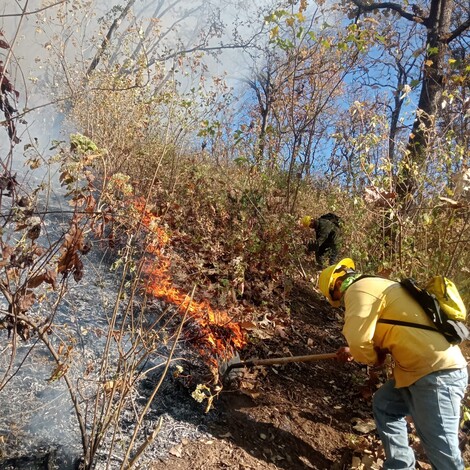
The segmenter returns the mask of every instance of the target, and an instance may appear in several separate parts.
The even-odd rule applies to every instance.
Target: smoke
[[[40,137],[43,142],[55,137],[61,122],[53,111],[58,88],[64,85],[73,89],[76,81],[82,79],[93,58],[97,58],[105,46],[108,61],[120,62],[127,53],[136,59],[138,54],[144,54],[150,63],[162,63],[172,67],[178,51],[185,50],[190,54],[203,54],[200,59],[206,62],[206,77],[224,75],[238,78],[250,68],[250,59],[245,44],[253,44],[253,39],[263,27],[263,17],[272,1],[265,0],[256,2],[216,0],[162,0],[157,2],[149,0],[123,0],[113,5],[104,0],[81,0],[61,3],[42,0],[32,0],[25,2],[11,2],[2,0],[0,7],[0,26],[5,38],[12,46],[8,69],[11,80],[20,93],[18,105],[25,115],[28,124],[23,132],[32,137]],[[0,56],[5,57],[8,51],[0,50]],[[108,33],[109,43],[103,42]],[[23,7],[26,14],[21,15]]]
[[[204,74],[208,78],[225,74],[230,77],[239,77],[249,68],[244,44],[263,26],[260,8],[269,2],[244,2],[193,0],[136,1],[130,13],[117,25],[105,57],[99,56],[104,37],[129,1],[122,1],[110,14],[109,2],[81,0],[59,3],[52,0],[34,0],[18,2],[0,0],[0,27],[4,40],[10,44],[11,49],[0,49],[0,59],[7,63],[8,77],[20,94],[15,104],[19,114],[18,135],[22,141],[12,147],[5,128],[0,128],[0,157],[5,161],[11,161],[13,170],[18,173],[18,180],[34,189],[47,176],[47,169],[31,171],[24,156],[32,149],[45,158],[51,155],[53,140],[65,140],[68,130],[64,126],[64,110],[66,105],[58,91],[64,88],[74,92],[83,79],[92,59],[99,57],[99,67],[114,63],[123,65],[123,51],[145,55],[149,61],[170,68],[177,65],[177,51],[199,49],[206,66]],[[44,348],[32,348],[32,342],[21,346],[16,360],[22,371],[14,377],[1,395],[10,394],[11,400],[0,399],[0,434],[13,434],[15,439],[21,436],[21,444],[14,449],[18,455],[27,455],[28,450],[41,448],[47,443],[62,453],[62,460],[79,453],[79,435],[69,396],[63,381],[49,381],[54,365]],[[91,259],[96,276],[86,286],[78,285],[54,321],[62,327],[76,332],[80,342],[81,354],[76,357],[77,378],[86,365],[85,361],[97,359],[100,341],[89,332],[101,327],[106,328],[106,305],[113,305],[117,294],[111,286],[118,284],[100,262]],[[8,368],[9,354],[4,354],[0,360],[0,374]],[[44,223],[58,231],[61,227],[61,221],[49,219]],[[58,191],[57,179],[52,179],[52,191]],[[54,207],[60,208],[59,198],[52,200]],[[186,70],[181,70],[181,84],[186,76]],[[95,299],[106,298],[102,305]],[[141,44],[138,40],[139,36],[146,40]],[[65,469],[72,461],[61,466]]]
[[[19,458],[25,456],[49,454],[60,462],[59,468],[63,470],[74,469],[73,463],[82,453],[76,415],[65,382],[59,379],[51,379],[56,366],[43,346],[39,343],[35,345],[34,338],[28,342],[20,344],[14,367],[21,366],[20,373],[14,376],[12,380],[2,392],[0,403],[0,435],[6,436],[6,440],[9,444],[8,451],[2,454],[2,459],[6,456]],[[106,317],[116,296],[115,287],[118,283],[114,275],[96,260],[86,259],[88,274],[81,284],[73,286],[69,292],[67,302],[59,311],[56,318],[57,332],[66,342],[68,333],[77,339],[74,348],[69,373],[72,380],[79,387],[81,399],[94,393],[95,382],[89,377],[84,381],[84,371],[89,363],[99,363],[99,356],[102,352],[105,339],[95,333],[106,328]],[[9,355],[4,353],[0,359],[0,373],[4,372],[8,366]],[[20,468],[46,468],[30,466]]]

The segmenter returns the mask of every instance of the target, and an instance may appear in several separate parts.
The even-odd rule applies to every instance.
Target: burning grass
[[[170,269],[171,261],[165,253],[165,247],[170,243],[170,237],[160,226],[159,219],[150,212],[143,201],[136,201],[135,206],[141,215],[141,222],[148,231],[150,235],[146,251],[149,255],[144,265],[144,273],[147,279],[146,288],[147,293],[169,304],[176,305],[181,313],[185,312],[188,319],[185,329],[185,336],[190,343],[195,346],[202,355],[210,367],[216,382],[218,378],[218,358],[230,359],[236,350],[243,348],[246,343],[245,335],[239,323],[233,321],[227,312],[215,309],[206,301],[196,301],[190,298],[187,293],[173,284]]]

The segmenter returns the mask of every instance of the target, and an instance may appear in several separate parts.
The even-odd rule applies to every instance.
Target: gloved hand
[[[375,366],[382,366],[384,363],[386,359],[387,354],[389,354],[389,351],[386,349],[381,349],[378,347],[376,347],[374,348],[377,354],[377,364],[376,362]]]
[[[353,361],[354,359],[351,353],[350,352],[350,348],[348,347],[341,347],[337,350],[336,354],[337,360],[343,363],[345,363]]]

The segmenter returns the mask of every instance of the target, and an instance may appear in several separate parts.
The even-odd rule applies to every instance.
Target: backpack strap
[[[378,319],[377,323],[381,323],[395,325],[409,327],[417,328],[436,332],[440,332],[437,329],[430,326],[416,323],[397,320],[387,319],[380,319],[382,318]]]

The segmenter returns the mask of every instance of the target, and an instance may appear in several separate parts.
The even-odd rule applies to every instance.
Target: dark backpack
[[[378,322],[383,323],[417,328],[440,332],[447,340],[450,344],[457,345],[469,338],[470,333],[463,321],[451,319],[444,311],[441,307],[437,297],[425,289],[419,287],[414,279],[410,278],[406,278],[399,282],[420,305],[428,316],[432,321],[435,327],[409,322],[396,320],[379,319]]]
[[[340,226],[341,222],[342,224],[342,218],[337,215],[333,213],[329,212],[329,213],[323,215],[318,218],[323,219],[325,219],[330,221],[334,223],[335,225]]]

